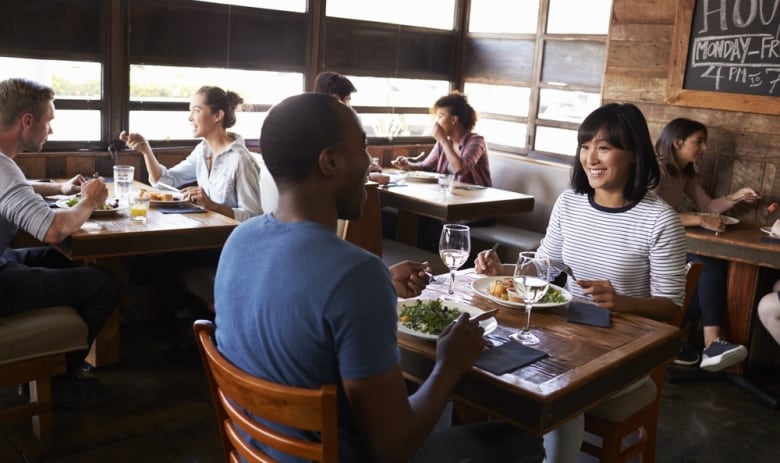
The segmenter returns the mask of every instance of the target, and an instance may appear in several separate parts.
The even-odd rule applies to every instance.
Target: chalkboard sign
[[[700,0],[696,2],[692,25],[687,65],[683,87],[688,89],[775,96],[780,96],[780,24],[780,2],[773,0]]]
[[[671,104],[773,114],[780,114],[780,32],[780,0],[679,0],[672,47],[667,93],[667,102]]]

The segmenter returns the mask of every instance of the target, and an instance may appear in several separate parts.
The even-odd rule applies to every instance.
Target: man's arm
[[[437,361],[431,374],[414,395],[408,396],[399,364],[383,374],[358,380],[342,379],[342,385],[366,442],[367,447],[378,462],[400,462],[408,460],[427,438],[440,416],[452,389],[462,374],[469,369],[484,346],[483,331],[477,322],[469,322],[468,315],[462,315],[460,319],[443,332],[437,344]]]
[[[81,186],[86,180],[86,178],[79,174],[65,182],[29,182],[35,192],[43,196],[49,196],[63,194],[68,195],[77,193],[81,191]]]
[[[101,179],[94,179],[86,182],[82,186],[82,199],[72,208],[64,210],[56,210],[53,222],[47,231],[43,241],[48,244],[61,242],[66,238],[75,232],[87,221],[94,210],[104,204],[108,195],[108,191],[105,184]]]

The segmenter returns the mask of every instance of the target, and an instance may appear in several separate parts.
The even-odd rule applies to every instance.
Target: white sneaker
[[[713,372],[720,371],[728,367],[741,362],[746,358],[748,353],[746,348],[741,345],[729,343],[718,336],[703,352],[700,366],[703,370]]]

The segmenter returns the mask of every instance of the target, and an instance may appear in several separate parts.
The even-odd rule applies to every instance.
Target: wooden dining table
[[[531,318],[531,329],[542,341],[533,347],[547,353],[547,357],[508,373],[497,375],[475,366],[460,379],[452,393],[455,399],[492,417],[504,420],[535,434],[540,435],[558,427],[568,420],[597,405],[624,388],[647,375],[658,366],[670,361],[676,356],[679,345],[679,329],[673,326],[631,314],[612,314],[610,327],[599,327],[567,322],[566,306],[534,309]],[[498,330],[507,333],[520,331],[525,319],[524,310],[500,305],[474,292],[470,284],[482,277],[471,272],[456,276],[455,294],[465,303],[484,310],[499,308],[497,316]],[[410,381],[421,382],[431,373],[436,357],[436,343],[399,331],[398,340],[404,374]],[[447,293],[448,283],[443,281],[427,287],[421,298],[436,298]]]
[[[447,193],[442,192],[433,176],[421,178],[407,177],[403,179],[404,173],[396,169],[387,169],[382,172],[402,180],[378,189],[382,206],[392,207],[398,209],[398,220],[396,237],[399,241],[416,246],[417,242],[417,216],[425,216],[444,222],[459,222],[510,214],[529,212],[533,210],[534,199],[532,195],[488,187],[482,187],[454,181],[452,191]]]
[[[758,300],[764,294],[759,294],[760,268],[780,269],[780,241],[770,242],[761,241],[768,235],[760,230],[760,225],[739,224],[728,227],[724,233],[717,234],[699,227],[690,227],[686,229],[686,235],[689,253],[726,260],[729,264],[727,287],[727,325],[729,341],[748,346],[749,354],[747,362],[733,367],[730,371],[740,375],[753,364],[771,363],[771,359],[761,358],[768,354],[760,348],[752,349],[756,326],[754,322]]]
[[[75,233],[53,247],[70,259],[104,267],[113,267],[116,260],[128,256],[183,251],[221,247],[239,222],[219,213],[203,210],[196,213],[176,213],[174,208],[194,205],[183,202],[151,204],[145,224],[131,220],[128,208],[122,206],[113,212],[97,212]],[[119,361],[119,310],[112,315],[98,334],[87,357],[87,361],[94,366],[114,364]],[[154,190],[149,185],[136,181],[133,186],[133,193],[141,189]],[[109,183],[109,197],[113,197],[113,184]],[[163,209],[172,209],[172,213],[164,213]]]

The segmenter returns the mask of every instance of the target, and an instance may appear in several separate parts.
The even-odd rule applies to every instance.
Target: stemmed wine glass
[[[450,269],[451,279],[449,289],[449,295],[453,295],[454,291],[455,272],[459,268],[466,262],[469,256],[471,248],[470,237],[470,229],[468,226],[459,224],[444,224],[439,243],[439,253],[444,265]],[[448,299],[454,300],[458,298],[451,296]]]
[[[534,252],[521,252],[513,275],[515,290],[525,303],[526,321],[524,327],[520,333],[512,334],[511,338],[525,345],[533,345],[540,342],[539,338],[530,332],[530,316],[533,305],[541,299],[547,292],[551,279],[551,263],[549,259]]]

